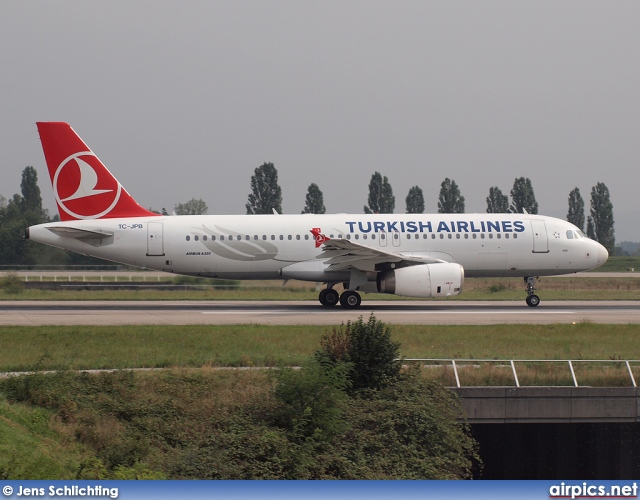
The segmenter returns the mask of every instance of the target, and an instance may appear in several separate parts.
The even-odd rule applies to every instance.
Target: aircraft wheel
[[[339,293],[332,289],[323,289],[319,295],[319,301],[323,306],[328,307],[335,306],[339,301]]]
[[[540,302],[540,298],[536,295],[531,295],[526,298],[526,302],[528,306],[533,307],[534,307],[538,306]]]
[[[357,292],[348,290],[342,293],[340,297],[340,302],[342,307],[350,309],[358,308],[361,304],[361,297]]]

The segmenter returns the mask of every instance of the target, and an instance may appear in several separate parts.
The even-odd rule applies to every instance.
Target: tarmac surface
[[[529,307],[522,301],[369,301],[365,299],[358,310],[346,310],[339,306],[327,308],[314,301],[0,301],[0,326],[17,325],[111,325],[162,324],[175,325],[198,324],[277,324],[332,325],[375,314],[376,318],[390,324],[459,325],[575,323],[584,322],[607,324],[640,324],[640,301],[544,301],[536,308]]]

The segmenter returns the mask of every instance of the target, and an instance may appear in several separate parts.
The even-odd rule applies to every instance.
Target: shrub
[[[399,358],[400,344],[391,340],[391,331],[383,322],[377,320],[372,313],[366,324],[361,317],[354,323],[349,322],[338,329],[334,328],[331,334],[324,335],[321,340],[321,349],[315,352],[316,358],[326,357],[335,362],[347,362],[351,364],[349,378],[351,383],[350,392],[356,392],[363,389],[381,389],[397,378],[401,368],[401,362]]]

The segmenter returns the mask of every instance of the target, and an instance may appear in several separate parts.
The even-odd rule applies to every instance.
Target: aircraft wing
[[[362,245],[349,240],[340,238],[327,240],[323,244],[323,251],[315,258],[324,260],[329,264],[328,271],[341,271],[345,270],[356,269],[367,272],[371,272],[376,271],[376,266],[380,264],[405,263],[423,264],[436,263],[443,263],[447,261],[439,259],[402,254],[381,249]]]

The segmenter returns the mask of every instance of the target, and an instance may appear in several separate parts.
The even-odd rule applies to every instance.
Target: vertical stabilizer
[[[68,124],[63,122],[38,122],[37,125],[61,221],[72,220],[153,216],[158,215],[143,208],[136,202]]]

